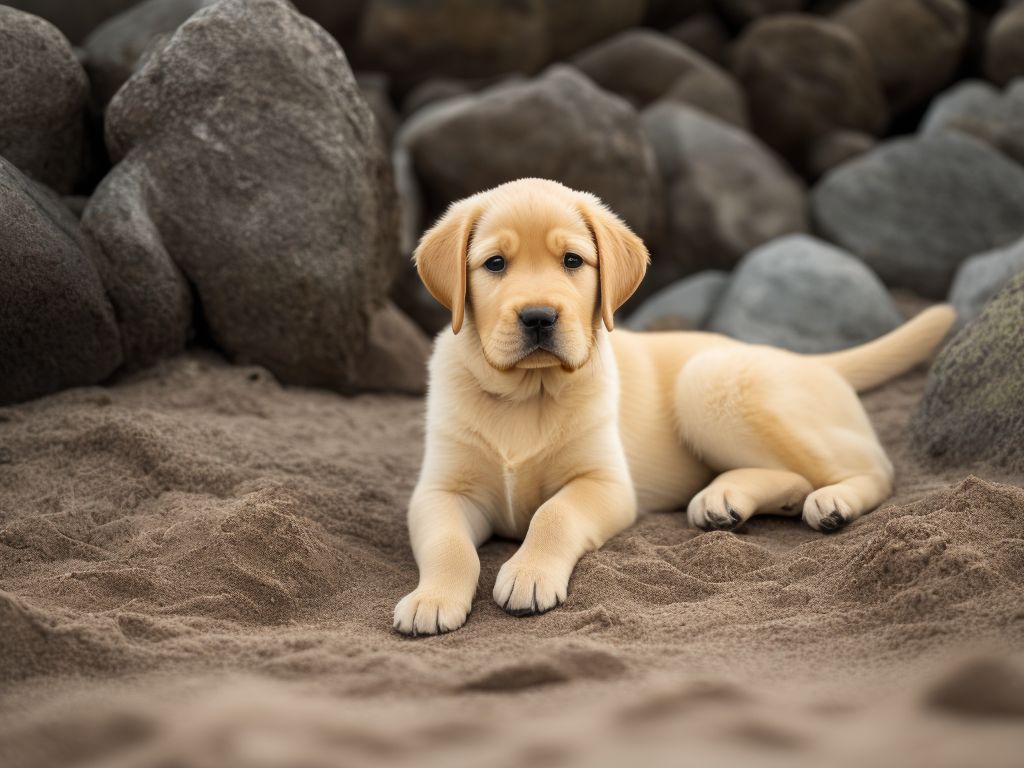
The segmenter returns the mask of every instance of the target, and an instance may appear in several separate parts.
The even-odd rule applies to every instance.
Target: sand
[[[391,610],[417,580],[404,526],[404,509],[418,470],[422,441],[422,400],[398,397],[344,398],[327,392],[281,387],[262,369],[229,366],[210,353],[193,352],[106,387],[78,389],[0,411],[0,766],[19,766],[644,765],[1020,765],[1024,759],[1024,496],[1021,477],[1003,477],[983,466],[937,472],[918,462],[906,444],[906,423],[923,387],[923,373],[911,373],[864,398],[899,473],[896,497],[840,534],[825,537],[793,520],[758,518],[737,534],[695,532],[680,513],[650,515],[578,564],[565,605],[545,616],[517,619],[504,614],[489,597],[497,570],[516,545],[498,540],[483,546],[481,584],[467,626],[445,637],[406,639],[391,631]]]

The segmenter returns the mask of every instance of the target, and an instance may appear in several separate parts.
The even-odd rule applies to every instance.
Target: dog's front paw
[[[512,615],[521,616],[540,614],[559,606],[566,599],[569,574],[550,564],[540,564],[523,559],[518,561],[514,556],[502,566],[497,576],[493,593],[494,598],[498,605]]]
[[[747,496],[736,490],[731,490],[726,486],[712,484],[692,498],[687,508],[687,519],[692,526],[706,530],[732,530],[739,526],[752,515],[754,504]]]
[[[807,497],[803,510],[803,520],[813,528],[825,533],[832,533],[843,527],[857,517],[857,512],[854,500],[846,498],[842,485],[825,486],[815,491]]]
[[[471,608],[471,603],[454,598],[442,590],[426,588],[418,588],[403,598],[397,605],[394,612],[394,627],[399,633],[414,636],[439,634],[457,629],[465,623]]]

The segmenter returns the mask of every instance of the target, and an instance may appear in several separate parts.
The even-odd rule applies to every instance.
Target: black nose
[[[553,307],[535,306],[527,307],[520,311],[519,316],[520,321],[523,326],[528,329],[540,331],[552,329],[558,318],[558,313]]]

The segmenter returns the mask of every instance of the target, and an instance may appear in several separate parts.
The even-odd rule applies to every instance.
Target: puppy
[[[649,256],[642,241],[595,197],[546,180],[522,178],[455,203],[423,237],[414,256],[419,274],[431,294],[451,311],[452,327],[438,336],[430,365],[425,458],[408,514],[411,543],[419,570],[419,586],[396,605],[393,626],[404,634],[428,635],[460,628],[470,612],[480,570],[477,547],[494,534],[522,540],[521,548],[500,568],[493,591],[495,602],[516,616],[542,613],[561,604],[577,560],[634,522],[639,511],[686,507],[690,524],[705,529],[731,530],[757,514],[799,515],[817,531],[834,531],[880,504],[892,491],[893,469],[855,393],[901,373],[928,357],[955,319],[949,306],[934,307],[875,342],[834,354],[806,356],[708,333],[612,333],[615,312],[642,282]]]

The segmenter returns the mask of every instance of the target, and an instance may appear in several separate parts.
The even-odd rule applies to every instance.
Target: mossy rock
[[[911,426],[915,445],[930,456],[946,464],[989,463],[1009,470],[1024,471],[1024,273],[1011,280],[986,306],[979,317],[963,329],[941,352],[930,373],[925,393]]]

